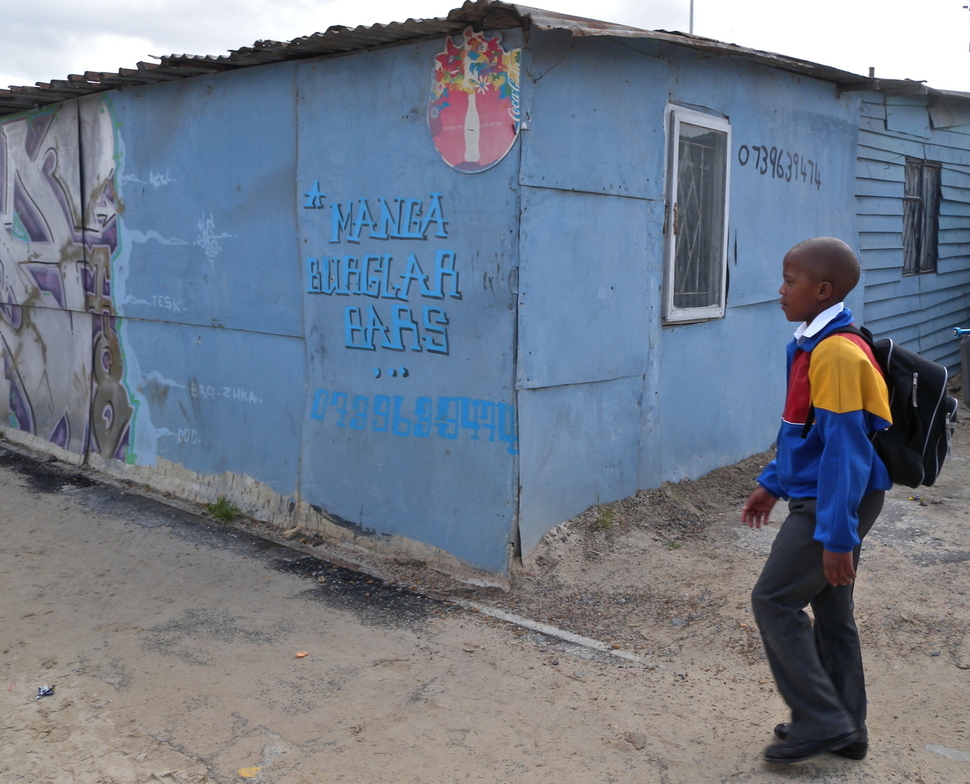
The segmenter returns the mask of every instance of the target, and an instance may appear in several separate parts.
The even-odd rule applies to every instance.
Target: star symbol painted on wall
[[[320,190],[319,181],[314,181],[312,189],[309,192],[305,193],[306,201],[303,205],[304,209],[324,209],[324,200],[327,195]]]

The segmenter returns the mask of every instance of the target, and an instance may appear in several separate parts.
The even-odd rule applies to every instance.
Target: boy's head
[[[848,245],[839,239],[830,237],[818,237],[801,242],[794,246],[784,258],[783,267],[784,282],[779,290],[781,306],[790,322],[809,322],[826,309],[842,301],[858,282],[860,277],[860,266],[856,255]]]

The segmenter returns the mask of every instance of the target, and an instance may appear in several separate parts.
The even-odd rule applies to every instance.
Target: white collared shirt
[[[823,311],[814,318],[810,323],[804,322],[795,330],[794,335],[797,344],[801,344],[804,340],[812,337],[816,335],[821,331],[839,314],[845,309],[844,303],[840,302]]]

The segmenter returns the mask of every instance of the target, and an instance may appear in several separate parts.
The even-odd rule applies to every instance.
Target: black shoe
[[[866,757],[868,749],[868,741],[857,740],[840,748],[834,749],[830,749],[831,753],[835,754],[841,757],[856,760],[861,760]],[[790,728],[790,723],[780,723],[775,726],[773,731],[775,736],[782,740],[787,740]]]
[[[827,751],[841,750],[855,741],[857,734],[854,730],[826,739],[820,739],[802,740],[790,735],[784,740],[768,747],[764,753],[764,758],[767,762],[780,763],[793,763],[807,760]]]

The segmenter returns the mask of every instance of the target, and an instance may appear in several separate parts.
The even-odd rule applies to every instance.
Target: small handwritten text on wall
[[[765,145],[755,145],[751,146],[742,144],[738,150],[738,162],[743,168],[751,164],[756,172],[762,175],[770,174],[771,178],[789,183],[793,182],[814,185],[817,189],[821,189],[821,176],[819,166],[817,162],[800,153],[773,146],[769,148]]]

